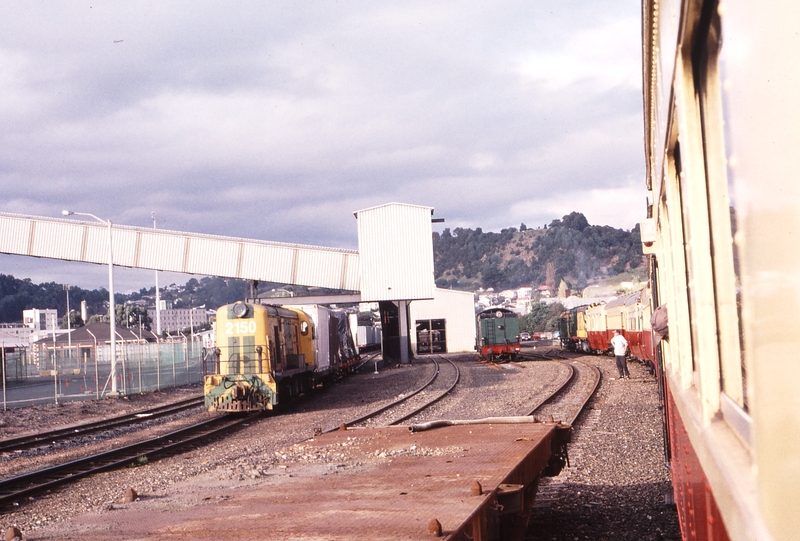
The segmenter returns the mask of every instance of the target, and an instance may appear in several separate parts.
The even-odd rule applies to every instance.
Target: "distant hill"
[[[211,310],[243,299],[251,294],[251,281],[213,277],[192,277],[183,285],[172,284],[160,287],[160,298],[170,303],[173,308],[205,307]],[[66,293],[61,284],[53,282],[35,284],[29,279],[18,279],[13,276],[0,274],[0,323],[10,323],[22,321],[22,310],[33,308],[44,309],[56,309],[61,319],[66,310]],[[88,290],[77,287],[70,287],[70,309],[79,312],[81,301],[86,300],[89,315],[108,314],[108,291],[104,288]],[[115,293],[115,302],[118,308],[127,302],[146,301],[141,304],[151,307],[155,305],[155,286],[130,293]],[[275,294],[295,295],[322,294],[332,291],[322,288],[310,288],[302,286],[288,286],[281,288],[280,284],[260,282],[258,292],[265,293],[277,288],[283,289]]]
[[[468,290],[491,287],[497,290],[515,288],[525,285],[545,285],[555,292],[563,279],[574,290],[580,290],[607,277],[627,272],[644,275],[646,271],[646,260],[642,253],[638,225],[631,231],[604,226],[590,225],[583,214],[574,212],[542,228],[529,229],[523,224],[503,230],[499,233],[484,233],[481,228],[473,229],[456,228],[452,232],[446,228],[441,234],[435,233],[433,239],[435,278],[438,287]]]
[[[66,310],[66,293],[61,284],[53,282],[35,284],[29,279],[18,279],[13,276],[0,274],[0,323],[18,322],[22,320],[22,311],[29,308],[48,309],[56,309],[61,318]],[[175,308],[206,306],[215,309],[222,305],[243,299],[250,284],[243,280],[204,277],[200,279],[192,278],[183,286],[171,285],[163,288],[160,295],[162,299],[170,301]],[[89,314],[107,314],[108,290],[104,288],[93,290],[71,287],[70,292],[70,309],[80,312],[80,301],[86,301]],[[127,294],[115,292],[115,303],[121,305],[128,301],[147,300],[150,305],[154,305],[155,287]]]

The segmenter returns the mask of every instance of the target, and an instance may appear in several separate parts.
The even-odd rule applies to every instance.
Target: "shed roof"
[[[110,341],[110,327],[109,323],[101,322],[97,322],[71,330],[71,341],[74,344],[85,343],[105,343]],[[118,340],[131,341],[139,341],[139,328],[131,328],[116,326],[116,335]],[[141,331],[141,339],[151,342],[157,342],[156,335],[150,331],[143,329]],[[57,345],[62,345],[66,344],[70,341],[69,332],[56,335],[55,341]],[[53,342],[52,336],[37,341],[36,344],[47,344]]]
[[[357,219],[359,214],[371,211],[388,207],[406,207],[420,209],[426,209],[430,211],[432,216],[434,212],[434,208],[426,206],[403,203],[392,202],[367,208],[359,210],[354,212],[354,215]]]
[[[11,348],[22,348],[27,347],[27,343],[20,341],[18,337],[2,331],[0,331],[0,343],[2,347]]]

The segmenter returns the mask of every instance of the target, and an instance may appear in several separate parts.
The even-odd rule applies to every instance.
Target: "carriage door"
[[[445,319],[436,319],[434,320],[417,320],[415,324],[417,335],[417,354],[428,353],[447,353],[446,338]]]

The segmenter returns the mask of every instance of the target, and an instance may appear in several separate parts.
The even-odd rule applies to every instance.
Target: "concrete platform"
[[[521,539],[535,495],[539,477],[553,454],[569,440],[570,429],[550,423],[454,425],[413,433],[406,427],[371,428],[340,430],[292,447],[280,456],[281,463],[269,468],[270,475],[253,482],[206,482],[162,500],[154,498],[132,503],[126,508],[80,520],[68,527],[69,539],[192,539],[391,540],[436,538],[437,521],[441,526],[441,539]]]

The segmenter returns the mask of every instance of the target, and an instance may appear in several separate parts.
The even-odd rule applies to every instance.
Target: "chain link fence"
[[[153,343],[117,343],[116,348],[116,360],[114,381],[112,377],[110,345],[106,344],[88,347],[51,347],[38,352],[34,360],[28,351],[3,352],[3,409],[34,404],[57,403],[76,400],[93,400],[109,395],[115,387],[117,392],[124,395],[146,392],[196,383],[202,381],[206,357],[212,355],[199,342],[175,342]]]

